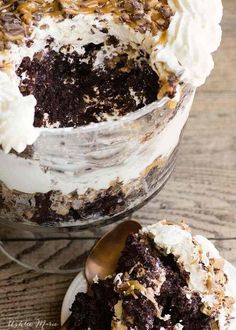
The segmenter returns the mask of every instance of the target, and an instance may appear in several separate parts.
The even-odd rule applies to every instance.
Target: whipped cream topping
[[[37,129],[33,127],[34,115],[34,108],[36,104],[36,100],[33,95],[27,96],[23,96],[20,92],[17,84],[14,79],[11,79],[6,73],[0,72],[0,145],[2,145],[3,150],[7,153],[12,149],[20,153],[25,149],[26,145],[30,145],[34,143],[38,137],[38,133]]]
[[[222,259],[218,251],[210,241],[201,235],[192,236],[187,226],[174,224],[164,220],[156,224],[144,227],[141,231],[153,239],[155,245],[165,253],[174,255],[179,266],[189,273],[189,281],[188,283],[189,289],[199,293],[205,308],[206,313],[213,314],[218,322],[219,330],[230,330],[235,329],[236,321],[236,292],[232,288],[236,282],[236,269]],[[218,263],[222,269],[216,274],[211,265],[213,261]],[[228,305],[223,303],[228,299],[231,301]],[[233,299],[234,303],[232,304]]]
[[[175,14],[171,19],[170,25],[167,31],[167,42],[163,45],[158,44],[156,48],[156,60],[159,70],[163,67],[160,65],[164,63],[167,69],[174,72],[181,77],[181,80],[186,81],[197,87],[203,84],[210,73],[214,66],[213,58],[211,54],[219,47],[221,39],[221,28],[219,24],[222,18],[223,9],[221,0],[168,0],[169,5]]]

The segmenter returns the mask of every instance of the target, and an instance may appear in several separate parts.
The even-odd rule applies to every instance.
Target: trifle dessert
[[[186,123],[196,88],[203,84],[213,67],[212,53],[219,45],[221,37],[220,23],[222,14],[221,0],[188,1],[158,0],[77,0],[19,1],[0,1],[0,198],[0,220],[23,222],[29,224],[55,226],[86,226],[92,223],[123,216],[145,201],[160,189],[171,173],[183,127]]]
[[[193,236],[186,224],[176,224],[166,221],[162,221],[156,224],[145,227],[137,234],[130,234],[118,262],[116,272],[104,279],[95,278],[93,283],[88,293],[78,292],[71,308],[72,314],[69,320],[68,329],[73,330],[149,330],[232,330],[236,329],[236,269],[222,258],[211,242],[204,237],[199,235]]]

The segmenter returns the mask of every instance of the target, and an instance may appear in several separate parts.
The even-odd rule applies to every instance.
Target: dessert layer
[[[170,175],[173,169],[175,162],[177,149],[175,150],[168,159],[158,159],[148,166],[142,174],[137,178],[125,184],[118,180],[114,182],[106,189],[96,190],[93,188],[88,189],[84,194],[79,194],[75,192],[65,195],[58,191],[51,191],[47,193],[26,194],[24,193],[7,189],[5,185],[0,182],[0,220],[4,222],[21,222],[33,225],[45,226],[66,227],[73,226],[88,227],[93,223],[104,223],[108,220],[116,220],[127,215],[132,211],[146,203],[153,194],[159,191]]]
[[[30,36],[32,32],[32,26],[37,25],[41,17],[50,16],[57,21],[78,16],[80,14],[89,16],[96,15],[102,19],[107,15],[111,15],[114,21],[117,25],[121,24],[126,25],[131,28],[144,35],[148,33],[154,40],[156,47],[157,64],[158,70],[168,76],[167,72],[170,70],[178,75],[183,75],[182,79],[197,86],[203,83],[213,67],[213,63],[211,53],[218,48],[221,38],[221,30],[219,26],[222,15],[222,5],[221,0],[201,0],[191,0],[191,4],[188,0],[179,0],[175,1],[169,0],[142,1],[138,0],[113,0],[96,0],[74,1],[54,0],[49,2],[39,1],[37,3],[34,1],[9,1],[0,7],[0,27],[2,43],[2,49],[7,48],[9,42],[19,42],[24,40],[25,36]]]
[[[42,1],[44,0],[32,1],[18,1],[10,0],[3,4],[0,8],[3,12],[1,19],[2,37],[4,41],[21,40],[24,36],[24,30],[27,31],[26,26],[37,22],[39,18],[38,15],[49,15],[59,20],[63,19],[63,18],[76,16],[81,13],[86,14],[96,14],[101,16],[109,13],[115,16],[116,22],[121,22],[135,27],[135,28],[143,33],[148,30],[149,30],[156,34],[158,30],[164,31],[167,30],[170,23],[170,19],[173,13],[170,9],[167,0],[146,1],[134,0],[133,1],[127,0],[80,0],[74,1],[62,0]],[[9,22],[14,23],[13,27],[8,25]],[[18,20],[13,21],[13,17],[18,17]]]
[[[43,52],[36,54],[32,60],[28,57],[24,58],[17,71],[18,76],[21,78],[20,89],[24,96],[32,94],[36,99],[34,126],[39,127],[75,127],[105,121],[110,118],[114,119],[135,111],[155,101],[159,90],[158,77],[148,63],[149,56],[142,51],[137,52],[129,46],[129,49],[111,54],[114,49],[119,47],[119,40],[114,37],[109,37],[105,43],[96,44],[90,43],[84,46],[84,53],[80,55],[69,45],[61,48],[59,52],[51,50],[45,53]]]
[[[156,250],[152,248],[151,242],[146,241],[146,237],[138,237],[134,235],[130,235],[127,240],[116,270],[116,275],[109,277],[105,280],[97,281],[91,287],[93,294],[90,296],[84,293],[79,293],[76,297],[76,299],[72,306],[72,313],[73,317],[68,328],[72,330],[79,329],[105,330],[118,329],[156,329],[154,330],[167,329],[204,330],[210,329],[211,320],[209,316],[205,315],[201,312],[203,305],[200,297],[198,293],[190,293],[187,288],[188,273],[180,269],[172,255],[165,256],[160,254]],[[185,296],[189,294],[191,298],[190,300]]]
[[[119,260],[115,274],[108,276],[105,280],[95,279],[89,294],[79,292],[72,306],[72,318],[68,329],[101,329],[105,330],[116,329],[128,330],[135,329],[140,330],[144,329],[161,330],[170,329],[177,330],[181,329],[188,330],[204,330],[217,329],[222,330],[233,329],[234,321],[234,311],[235,301],[228,291],[228,285],[236,278],[227,278],[224,268],[224,261],[214,247],[208,240],[201,236],[192,237],[187,226],[180,226],[163,221],[155,225],[145,228],[138,234],[131,234],[128,238]],[[201,276],[201,272],[205,273],[204,283],[205,287],[204,291],[196,282],[196,288],[192,287],[191,273],[187,266],[198,265],[197,273]],[[182,262],[189,255],[189,264]],[[179,247],[181,243],[184,247],[180,253]]]

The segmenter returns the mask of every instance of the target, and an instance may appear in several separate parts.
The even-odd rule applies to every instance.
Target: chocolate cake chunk
[[[68,325],[68,329],[73,330],[79,329],[82,330],[94,329],[101,330],[106,330],[110,329],[110,324],[112,315],[109,310],[103,308],[100,303],[93,298],[85,294],[81,294],[77,295],[76,299],[72,307],[72,311],[73,315]]]
[[[167,254],[160,250],[154,248],[153,241],[145,234],[131,234],[127,239],[126,244],[117,265],[116,273],[104,280],[100,280],[92,285],[92,295],[81,293],[77,294],[76,299],[72,307],[72,318],[70,329],[79,330],[92,330],[121,329],[129,329],[144,330],[148,329],[157,330],[169,329],[200,330],[210,330],[212,325],[212,317],[203,313],[203,303],[198,292],[190,291],[188,287],[189,273],[180,268],[173,254]]]
[[[117,303],[118,299],[118,295],[113,291],[113,282],[112,278],[103,281],[99,281],[99,283],[94,283],[92,286],[92,295],[90,296],[87,294],[82,293],[77,295],[72,307],[72,317],[67,329],[74,330],[78,329],[83,330],[93,329],[100,330],[111,330],[111,320],[113,316],[114,310],[113,306]]]
[[[96,64],[100,57],[104,55],[105,50],[104,43],[96,45],[91,43],[84,46],[84,54],[79,56],[77,52],[71,50],[69,45],[64,47],[58,52],[52,50],[36,54],[32,60],[28,57],[24,58],[16,73],[21,79],[20,89],[23,95],[33,94],[37,101],[35,112],[34,126],[39,127],[75,127],[103,121],[106,121],[109,116],[116,118],[137,110],[152,102],[156,101],[159,88],[158,77],[151,67],[148,63],[148,56],[142,52],[138,55],[135,60],[130,58],[124,51],[111,57],[104,58],[104,62],[98,65]],[[115,37],[109,36],[107,48],[111,45],[116,46],[118,41]]]
[[[154,280],[158,280],[161,274],[160,270],[162,267],[160,260],[153,255],[150,251],[150,246],[146,240],[140,239],[137,235],[131,234],[127,239],[125,247],[118,262],[116,273],[128,273],[132,270],[132,280],[138,280],[141,284],[145,284],[147,287],[151,287],[155,285]]]

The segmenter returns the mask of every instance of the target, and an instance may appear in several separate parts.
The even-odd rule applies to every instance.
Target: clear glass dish
[[[91,242],[102,234],[102,227],[124,218],[140,207],[161,189],[169,177],[174,167],[178,148],[182,132],[188,117],[195,91],[189,86],[185,86],[181,99],[174,109],[158,102],[153,103],[116,121],[112,121],[71,129],[42,129],[40,136],[35,143],[20,154],[12,153],[6,154],[0,149],[0,221],[2,228],[6,225],[12,234],[0,234],[11,239],[2,244],[7,255],[17,260],[14,250],[10,244],[16,236],[23,237],[27,242],[34,239],[41,240],[59,236],[64,239],[71,239],[71,232],[76,232],[77,246],[74,250],[85,256],[91,246]],[[36,263],[37,258],[31,256],[29,260],[21,260],[21,264],[30,265],[35,269],[40,269]],[[77,271],[82,267],[83,257],[77,264],[67,268]],[[90,244],[85,244],[86,238]],[[57,248],[48,247],[48,250]]]

